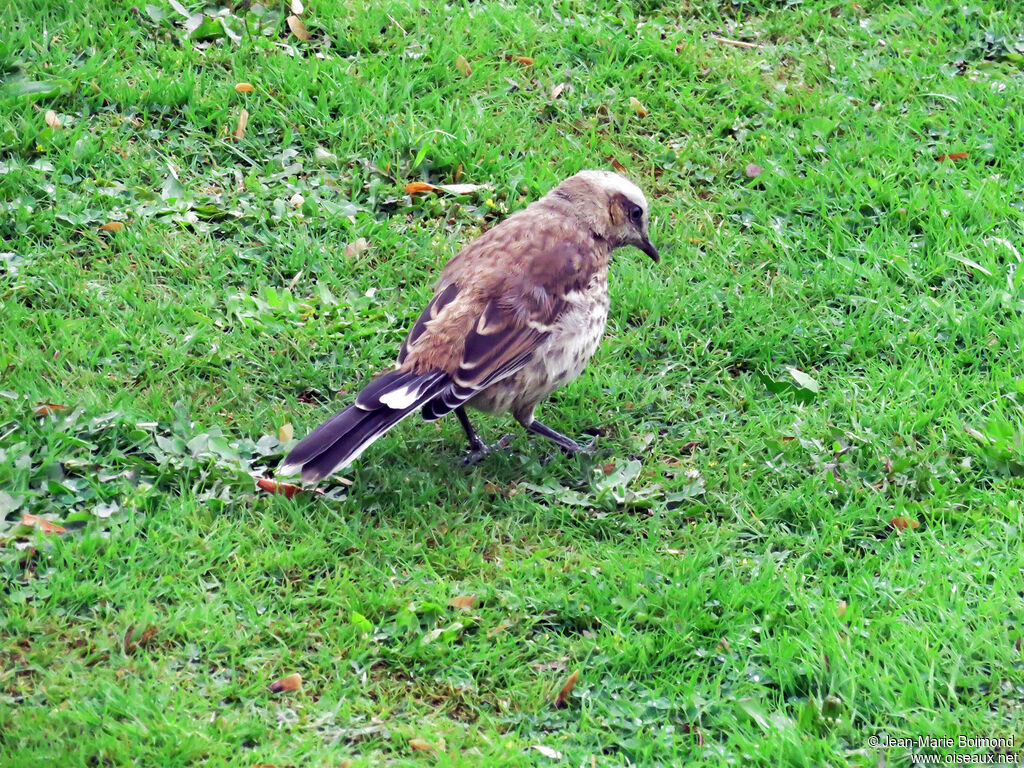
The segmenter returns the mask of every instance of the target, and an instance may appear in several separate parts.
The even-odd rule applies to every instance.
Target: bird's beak
[[[659,263],[660,257],[658,250],[649,240],[648,236],[644,235],[641,242],[636,246],[652,259],[652,262]]]

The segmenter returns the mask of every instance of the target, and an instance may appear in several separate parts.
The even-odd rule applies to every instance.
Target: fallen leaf
[[[838,600],[837,603],[837,617],[841,619],[845,616],[848,606],[846,600]]]
[[[369,243],[367,239],[363,237],[360,237],[345,246],[344,254],[346,258],[353,258],[369,248]]]
[[[745,168],[745,175],[749,178],[756,178],[761,175],[763,171],[762,167],[758,165],[753,163],[748,163]]]
[[[629,103],[631,108],[639,118],[644,119],[648,114],[648,109],[635,97],[630,96]]]
[[[661,550],[662,553],[674,555],[685,555],[687,551],[680,549],[670,548],[666,548]]]
[[[235,85],[234,90],[239,93],[248,93],[253,91],[254,87],[250,83],[244,82],[240,82]]]
[[[417,193],[435,191],[436,188],[432,185],[424,182],[411,182],[405,186],[404,191],[408,194],[413,195]]]
[[[409,741],[410,748],[414,751],[432,752],[437,751],[443,752],[445,749],[445,742],[442,737],[437,743],[432,743],[420,738],[414,738]]]
[[[626,168],[618,159],[613,156],[609,156],[605,156],[605,158],[612,166],[614,170],[620,173],[626,173]]]
[[[531,747],[550,759],[562,759],[563,753],[544,745],[534,745]]]
[[[503,621],[498,625],[488,630],[486,634],[489,639],[499,634],[512,626],[512,623],[506,620],[507,621]]]
[[[102,225],[99,229],[99,231],[119,232],[125,228],[123,222],[114,221],[112,222],[108,222]]]
[[[296,485],[288,483],[280,482],[266,478],[257,478],[256,483],[259,488],[270,493],[282,495],[289,499],[293,498],[296,494],[304,489]]]
[[[601,468],[602,472],[606,475],[610,475],[611,473],[615,471],[616,466],[614,462],[604,464]]]
[[[21,521],[23,525],[36,526],[42,531],[46,533],[65,533],[67,529],[60,525],[51,522],[41,517],[27,513],[24,513]]]
[[[124,652],[128,653],[137,648],[145,647],[149,642],[159,631],[157,627],[153,625],[149,625],[138,637],[133,639],[134,627],[129,627],[124,636],[123,645]]]
[[[291,0],[290,7],[292,13],[297,16],[301,15],[304,11],[303,3],[299,0]]]
[[[908,529],[914,529],[918,528],[920,524],[916,520],[912,520],[906,517],[900,516],[892,518],[889,522],[889,525],[895,529],[900,531]]]
[[[300,690],[302,681],[301,675],[297,673],[292,673],[276,681],[269,686],[270,691],[276,693],[284,691],[291,691]]]
[[[290,30],[294,36],[303,41],[308,41],[311,37],[311,36],[304,24],[296,15],[289,15],[286,20]]]
[[[54,403],[42,403],[34,408],[34,414],[39,417],[43,417],[55,414],[56,412],[68,410],[68,406]]]
[[[953,153],[940,155],[935,157],[935,161],[953,161],[965,159],[969,157],[969,152],[957,152]]]
[[[566,702],[568,697],[574,688],[579,678],[579,671],[575,670],[568,678],[560,690],[553,703],[554,708],[558,709],[566,707]]]
[[[472,607],[477,602],[477,596],[473,595],[468,595],[466,596],[457,596],[452,598],[448,601],[448,605],[454,608],[459,609]]]
[[[716,646],[716,650],[728,653],[731,652],[731,646],[728,641],[727,638],[723,637]]]
[[[455,67],[463,76],[468,77],[472,74],[472,70],[466,58],[461,54],[456,56]]]
[[[278,438],[279,442],[284,443],[292,439],[294,435],[294,426],[290,423],[286,422],[279,427],[278,434]]]
[[[459,195],[470,194],[479,190],[488,188],[488,185],[474,184],[451,184],[449,185],[437,185],[436,189],[438,189],[453,195]]]
[[[548,671],[561,672],[565,670],[567,666],[568,656],[562,657],[548,661],[536,662],[530,665],[530,668],[536,672],[544,672]]]
[[[304,196],[299,193],[295,193],[289,200],[289,203],[292,207],[297,208],[301,207],[305,201]]]
[[[246,128],[249,114],[246,109],[242,109],[239,115],[237,126],[232,135],[236,139],[240,139],[244,138]]]
[[[557,99],[568,87],[568,83],[563,82],[557,84],[553,86],[550,92],[550,98],[553,100]]]
[[[46,125],[53,129],[60,129],[61,124],[54,110],[47,110],[44,117]]]
[[[518,55],[513,55],[508,57],[510,61],[518,63],[524,66],[532,66],[535,60],[531,57]]]

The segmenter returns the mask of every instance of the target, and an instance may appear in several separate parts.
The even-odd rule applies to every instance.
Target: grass
[[[0,390],[0,751],[5,766],[226,765],[908,765],[913,754],[991,753],[986,749],[875,748],[870,739],[993,737],[1024,739],[1022,491],[1024,487],[1024,189],[1018,167],[1024,146],[1024,14],[1015,3],[729,3],[313,4],[302,13],[311,40],[291,35],[281,9],[235,8],[198,28],[169,4],[19,2],[0,5]],[[289,423],[301,437],[392,361],[440,266],[467,240],[582,167],[608,167],[614,158],[649,194],[660,267],[629,251],[615,256],[608,335],[585,375],[542,407],[542,418],[569,435],[601,430],[597,458],[548,458],[547,447],[516,432],[512,452],[463,470],[457,423],[404,422],[323,495],[273,496],[253,487],[282,458]],[[406,197],[403,185],[415,181],[489,184],[472,195]],[[299,672],[302,690],[271,694],[269,683]],[[575,670],[580,680],[560,710],[551,701]],[[23,523],[26,512],[67,529],[53,534]],[[511,425],[484,417],[478,424],[491,440]],[[242,108],[250,115],[243,138],[232,139]]]

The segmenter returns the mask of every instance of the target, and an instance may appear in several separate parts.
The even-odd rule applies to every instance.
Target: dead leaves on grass
[[[444,752],[446,749],[446,743],[443,737],[439,738],[436,742],[429,742],[419,737],[410,739],[409,744],[410,748],[415,752],[425,752],[429,753],[436,752]]]
[[[50,403],[42,403],[34,408],[34,415],[38,417],[44,417],[53,415],[59,412],[68,410],[68,406],[60,404]]]
[[[66,528],[58,524],[53,523],[39,516],[33,514],[23,513],[21,524],[32,527],[38,527],[41,532],[48,533],[55,533],[60,534],[68,532]]]
[[[579,670],[575,670],[568,678],[559,691],[553,703],[553,707],[557,709],[564,708],[567,704],[567,700],[578,681],[580,675]]]
[[[290,30],[295,37],[303,41],[307,41],[311,39],[311,36],[302,20],[298,16],[293,14],[288,16],[286,21]]]
[[[301,675],[297,673],[292,673],[270,684],[269,689],[271,692],[276,693],[287,691],[296,691],[301,689],[302,681]]]
[[[236,127],[232,135],[236,140],[240,140],[244,138],[248,120],[249,114],[247,110],[243,108],[240,112]]]

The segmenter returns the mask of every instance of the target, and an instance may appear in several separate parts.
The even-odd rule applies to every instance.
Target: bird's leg
[[[596,437],[584,446],[580,444],[568,437],[547,426],[535,419],[534,419],[524,426],[528,431],[542,436],[550,440],[570,454],[579,453],[591,454],[596,446]]]
[[[470,422],[463,406],[455,408],[455,413],[467,437],[469,443],[470,451],[463,461],[463,465],[475,464],[491,452],[493,446],[489,446],[480,439]],[[496,445],[505,448],[510,437],[506,435],[500,439]]]

